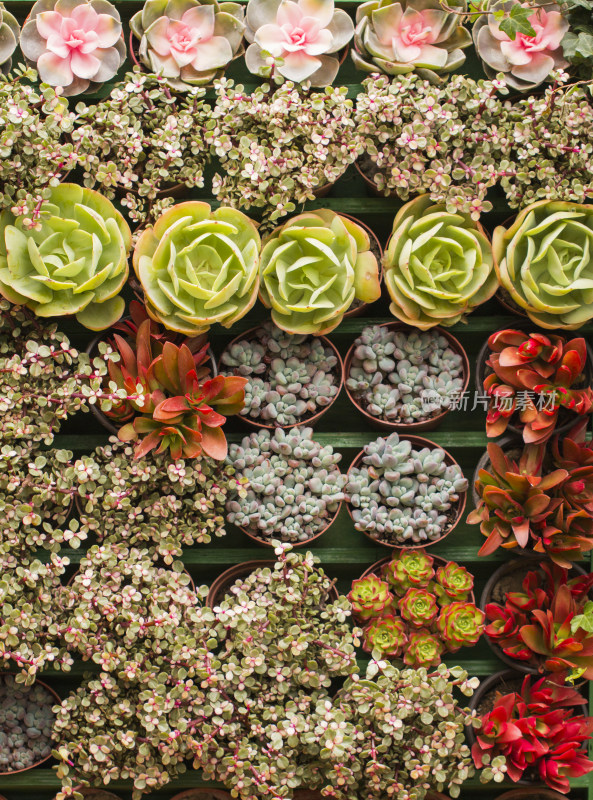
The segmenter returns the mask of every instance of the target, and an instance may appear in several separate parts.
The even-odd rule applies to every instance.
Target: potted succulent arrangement
[[[372,425],[381,429],[406,431],[427,430],[437,427],[447,413],[450,405],[467,390],[470,374],[468,358],[458,340],[445,330],[418,332],[400,323],[366,326],[351,346],[345,358],[345,385],[350,400]]]
[[[559,673],[571,683],[582,678],[590,680],[593,675],[593,604],[588,598],[593,586],[593,575],[580,572],[570,579],[568,570],[548,562],[531,563],[513,561],[500,567],[490,578],[484,590],[480,605],[484,609],[488,623],[485,633],[492,648],[503,661],[521,672],[540,673]]]
[[[238,480],[247,482],[243,497],[231,495],[226,504],[228,521],[240,527],[246,534],[259,543],[270,545],[276,539],[296,546],[306,544],[322,535],[331,525],[338,513],[343,499],[347,477],[340,472],[338,465],[342,455],[334,452],[331,445],[323,446],[314,440],[313,428],[296,427],[286,431],[277,427],[274,431],[261,430],[244,438],[240,444],[231,444],[227,462],[235,468]]]
[[[339,394],[344,380],[343,364],[337,348],[325,337],[318,337],[305,334],[288,334],[270,321],[243,333],[227,345],[219,360],[219,373],[226,375],[233,374],[246,378],[245,403],[239,415],[248,423],[257,428],[291,427],[306,424],[311,426],[328,411]]]
[[[55,717],[52,707],[61,700],[56,692],[43,682],[37,681],[31,685],[23,685],[16,683],[14,675],[0,675],[0,714],[2,722],[0,733],[0,777],[32,769],[42,764],[50,758],[52,750],[51,735]]]
[[[472,741],[472,758],[486,780],[493,778],[500,781],[506,774],[513,782],[545,784],[555,791],[567,794],[570,788],[569,779],[584,775],[593,770],[593,762],[587,757],[587,744],[593,731],[593,718],[583,715],[585,708],[582,696],[573,688],[541,678],[537,680],[508,671],[495,674],[482,683],[472,699],[471,705],[477,712],[482,721],[480,730],[474,731],[468,727],[468,735]],[[540,790],[533,788],[530,792],[539,794]]]
[[[216,85],[216,100],[206,134],[206,140],[219,160],[221,171],[215,174],[212,185],[213,193],[220,202],[238,208],[259,209],[266,227],[281,217],[293,212],[306,200],[313,200],[317,192],[324,191],[334,184],[359,155],[360,143],[353,117],[353,102],[347,96],[347,87],[327,89],[323,92],[311,94],[301,91],[290,79],[274,90],[266,84],[249,93],[243,86],[222,78]]]
[[[363,625],[363,651],[380,653],[383,658],[403,657],[404,664],[414,667],[431,667],[439,665],[442,655],[477,643],[484,628],[484,613],[476,607],[472,591],[474,582],[473,576],[461,565],[428,555],[423,551],[411,551],[401,550],[369,567],[361,577],[353,582],[348,598],[352,605],[353,616]]]
[[[460,520],[465,507],[468,484],[460,467],[446,451],[428,440],[413,436],[401,437],[395,432],[385,438],[381,437],[365,446],[364,450],[355,458],[348,472],[345,489],[346,507],[354,522],[354,526],[374,542],[391,547],[422,548],[441,540],[451,532]]]

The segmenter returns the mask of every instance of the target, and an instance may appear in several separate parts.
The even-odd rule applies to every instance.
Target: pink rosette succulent
[[[331,84],[337,75],[339,64],[336,54],[349,43],[354,33],[354,24],[346,12],[334,7],[335,0],[249,0],[246,15],[247,26],[245,37],[251,43],[246,52],[246,65],[251,72],[264,77],[283,78],[298,83],[309,81],[312,86],[326,86]]]
[[[474,582],[473,577],[466,568],[452,561],[444,565],[438,567],[434,589],[441,605],[449,603],[456,600],[461,601],[466,601],[473,588]]]
[[[544,82],[555,69],[566,67],[568,63],[563,56],[561,42],[569,27],[569,23],[563,16],[555,3],[539,1],[540,7],[535,7],[528,20],[536,35],[530,36],[518,31],[514,40],[499,28],[502,20],[495,17],[494,12],[501,11],[510,12],[515,5],[529,7],[528,3],[517,0],[496,0],[487,7],[488,13],[481,16],[475,24],[472,33],[477,52],[482,60],[484,69],[489,78],[494,78],[498,72],[503,72],[506,84],[522,92],[529,91]]]
[[[71,96],[85,91],[93,84],[100,84],[113,78],[125,60],[126,50],[122,34],[122,25],[119,13],[108,0],[36,0],[21,32],[20,43],[22,51],[26,58],[36,66],[41,80],[49,85],[63,87],[64,95]]]
[[[441,663],[441,656],[444,650],[444,645],[439,636],[432,633],[426,629],[421,629],[410,633],[403,660],[405,664],[415,668],[436,666]]]
[[[351,591],[347,596],[352,606],[353,613],[361,620],[365,621],[382,615],[390,609],[394,599],[389,589],[389,585],[374,574],[353,581]]]
[[[436,622],[436,627],[442,638],[448,651],[455,652],[463,646],[476,644],[484,631],[485,614],[472,603],[455,601],[443,607]]]
[[[399,611],[403,619],[415,627],[422,628],[430,625],[437,615],[439,610],[435,596],[431,591],[421,588],[410,588],[399,602]]]
[[[400,619],[392,615],[388,615],[373,620],[368,624],[364,630],[363,649],[367,652],[380,651],[381,654],[387,657],[394,657],[399,656],[406,645],[408,641],[407,628],[404,622]]]

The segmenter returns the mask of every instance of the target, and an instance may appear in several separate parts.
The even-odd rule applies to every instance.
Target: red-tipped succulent
[[[487,435],[493,437],[503,434],[514,414],[522,426],[524,442],[534,444],[545,443],[554,432],[561,408],[569,409],[578,414],[588,414],[593,406],[593,393],[589,387],[574,388],[582,378],[587,361],[587,350],[584,338],[576,338],[566,342],[565,337],[535,333],[529,334],[516,330],[509,329],[492,334],[488,341],[491,353],[486,363],[491,370],[484,381],[484,390],[491,399],[486,423]]]
[[[580,715],[575,708],[583,704],[583,698],[572,688],[552,683],[542,678],[533,683],[531,677],[525,677],[520,691],[505,694],[497,693],[493,708],[481,717],[482,727],[476,734],[476,741],[472,747],[472,757],[477,768],[488,767],[494,759],[504,758],[507,776],[515,783],[523,778],[538,778],[552,789],[566,794],[569,790],[569,779],[581,776],[593,771],[593,762],[587,756],[587,744],[593,732],[593,718]]]
[[[593,440],[587,440],[586,435],[588,418],[579,421],[565,437],[555,437],[552,446],[554,464],[558,467],[568,471],[568,479],[561,485],[559,493],[568,506],[574,510],[586,510],[590,516],[593,512]]]
[[[394,599],[389,589],[389,585],[373,573],[362,578],[353,581],[351,592],[347,595],[352,607],[353,614],[361,621],[366,621],[374,617],[379,617],[390,612]]]
[[[390,657],[396,657],[400,655],[408,641],[407,630],[406,626],[402,620],[392,615],[386,615],[386,616],[374,619],[367,625],[363,632],[364,637],[363,644],[363,648],[368,652],[379,651],[382,655]]]

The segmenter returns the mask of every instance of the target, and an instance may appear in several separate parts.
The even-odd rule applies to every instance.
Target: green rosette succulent
[[[414,667],[428,667],[437,666],[441,661],[441,656],[445,648],[443,643],[439,637],[426,629],[421,629],[410,633],[403,659],[405,664]]]
[[[498,287],[491,245],[478,223],[465,214],[447,212],[445,204],[432,204],[429,195],[421,195],[403,206],[395,217],[391,237],[383,259],[385,283],[392,301],[390,307],[391,314],[409,325],[426,330],[438,325],[450,326],[465,320],[466,315],[490,298]]]
[[[379,651],[383,656],[394,657],[399,656],[407,643],[408,639],[406,626],[402,620],[392,615],[388,615],[373,620],[364,628],[363,635],[363,649],[367,652]]]
[[[433,589],[441,605],[456,601],[466,601],[472,590],[474,585],[474,579],[470,572],[464,567],[454,562],[450,562],[437,568],[436,579]]]
[[[128,255],[131,248],[131,232],[123,217],[109,200],[93,190],[69,183],[64,183],[52,189],[37,228],[26,228],[24,216],[17,217],[7,208],[0,215],[0,292],[10,302],[30,308],[37,316],[46,317],[74,315],[83,326],[93,330],[101,330],[109,327],[121,317],[126,304],[119,294],[128,277]]]
[[[383,569],[383,577],[391,586],[396,594],[400,596],[404,595],[409,588],[424,588],[428,586],[435,574],[432,557],[423,551],[401,550]]]
[[[374,574],[353,581],[351,590],[347,597],[351,604],[353,613],[361,620],[367,620],[383,614],[391,608],[394,599],[389,589],[389,585]]]
[[[403,619],[410,623],[413,627],[422,628],[430,625],[437,615],[439,610],[436,598],[429,590],[422,588],[410,588],[399,602],[399,611]]]
[[[510,228],[496,227],[493,236],[493,249],[500,283],[536,325],[548,329],[577,329],[593,317],[593,205],[541,200],[529,206],[519,213]]]
[[[161,323],[168,329],[191,336],[206,332],[215,321],[228,328],[247,313],[255,303],[259,284],[258,267],[261,242],[256,226],[245,214],[232,208],[222,207],[213,211],[206,202],[190,201],[173,206],[162,214],[154,225],[147,228],[139,238],[134,251],[133,265],[144,292],[146,307],[151,318]]]
[[[450,72],[463,64],[465,60],[463,50],[472,43],[471,33],[459,23],[467,6],[464,0],[455,0],[449,4],[454,10],[446,10],[438,0],[371,0],[358,6],[356,17],[355,48],[352,52],[352,59],[358,68],[370,73],[380,72],[395,76],[415,71],[424,78],[435,80],[438,75]]]
[[[13,54],[17,47],[20,35],[20,26],[16,19],[11,13],[6,10],[3,3],[0,3],[0,72],[6,74],[11,68]]]
[[[330,210],[324,209],[299,215],[273,231],[264,242],[260,266],[260,298],[265,305],[272,308],[272,319],[277,326],[290,333],[307,334],[325,334],[337,327],[355,299],[365,302],[373,302],[380,297],[379,269],[377,260],[370,250],[370,239],[365,230],[353,221]]]
[[[436,627],[442,638],[448,651],[454,652],[463,646],[476,644],[483,632],[485,617],[484,613],[472,603],[455,601],[443,607],[436,622]]]

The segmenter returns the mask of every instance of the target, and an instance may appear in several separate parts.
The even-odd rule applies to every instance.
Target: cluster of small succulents
[[[415,449],[410,441],[393,433],[385,438],[381,437],[365,446],[360,466],[350,468],[345,489],[346,498],[357,530],[364,531],[372,538],[391,545],[418,545],[429,544],[443,537],[450,529],[454,520],[455,506],[469,486],[458,464],[446,464],[447,453],[442,449],[426,447]]]
[[[484,615],[469,598],[473,587],[473,576],[462,566],[454,562],[443,563],[435,569],[434,558],[421,551],[416,552],[402,550],[381,568],[380,575],[372,573],[354,581],[349,596],[355,617],[365,623],[363,647],[367,652],[379,652],[382,658],[403,656],[404,663],[410,666],[432,667],[438,665],[444,652],[456,652],[460,647],[476,644],[484,628]]]
[[[330,523],[344,497],[346,479],[337,466],[342,457],[329,446],[322,446],[313,439],[313,428],[300,427],[288,430],[276,429],[273,433],[263,430],[244,438],[240,444],[232,444],[229,449],[228,463],[234,466],[238,479],[247,479],[246,497],[230,497],[227,503],[227,521],[250,530],[254,536],[268,541],[275,539],[295,543],[306,542]]]
[[[317,337],[301,334],[289,334],[276,326],[272,322],[268,322],[246,337],[226,348],[221,357],[221,363],[224,373],[238,375],[249,379],[245,389],[245,405],[240,413],[249,419],[269,425],[284,427],[292,426],[316,414],[329,405],[339,392],[340,366],[334,350]]]
[[[26,769],[49,757],[52,749],[51,737],[55,716],[52,710],[55,700],[54,696],[41,684],[26,686],[16,684],[13,675],[1,675],[0,680],[0,773],[14,772]]]
[[[462,357],[454,351],[445,336],[410,330],[393,330],[388,326],[370,325],[365,327],[355,342],[349,373],[346,377],[346,385],[352,395],[370,415],[389,422],[411,424],[427,419],[443,412],[455,396],[462,392],[465,377]]]

